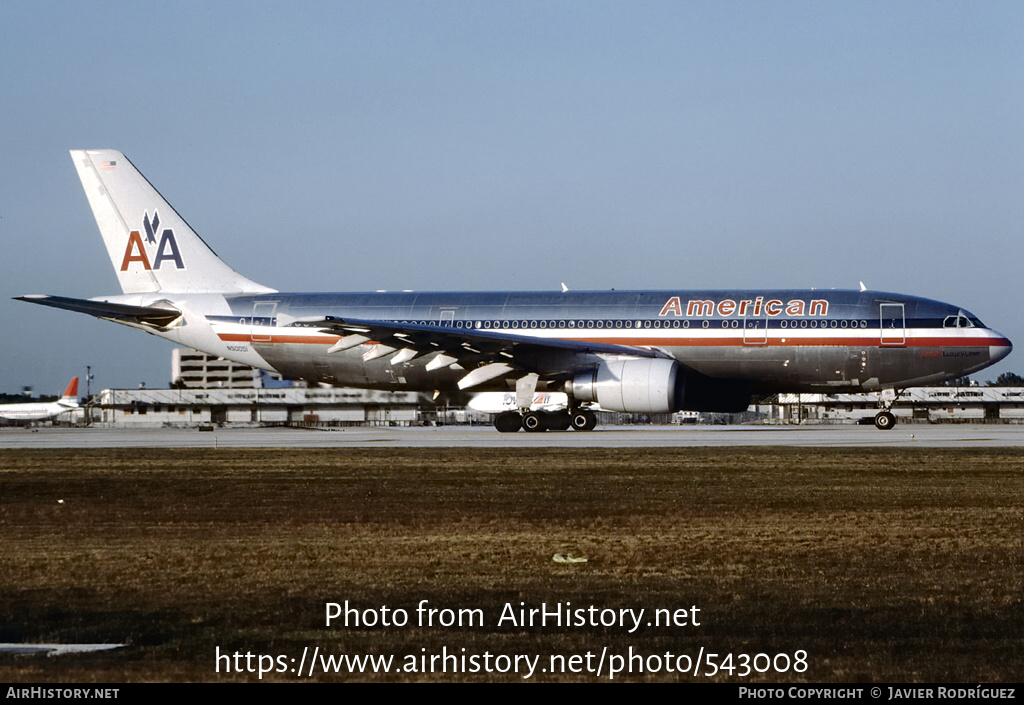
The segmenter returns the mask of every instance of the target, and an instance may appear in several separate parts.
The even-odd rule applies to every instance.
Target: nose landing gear
[[[895,416],[891,411],[892,406],[900,396],[903,390],[894,388],[892,397],[888,402],[883,405],[883,410],[876,414],[874,421],[876,428],[880,430],[891,430],[896,424],[897,420]]]
[[[895,415],[888,411],[882,411],[875,416],[874,423],[879,430],[891,430],[896,424],[896,419]]]

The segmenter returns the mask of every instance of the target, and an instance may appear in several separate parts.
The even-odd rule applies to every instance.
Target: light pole
[[[91,366],[87,365],[86,384],[87,384],[86,407],[85,415],[86,425],[91,425],[92,406],[91,401],[91,381],[93,377],[91,373]]]

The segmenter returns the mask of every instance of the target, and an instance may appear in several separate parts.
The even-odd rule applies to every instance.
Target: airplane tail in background
[[[222,261],[120,151],[108,150],[71,150],[71,155],[124,293],[174,292],[187,293],[219,292],[224,293],[270,293],[274,290],[258,284],[239,274]]]
[[[73,403],[77,406],[79,378],[77,376],[72,378],[62,396],[60,401],[64,403]]]

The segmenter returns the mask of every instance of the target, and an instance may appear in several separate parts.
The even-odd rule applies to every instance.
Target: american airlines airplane
[[[283,293],[249,280],[224,263],[120,152],[113,150],[73,150],[71,154],[119,281],[123,294],[84,299],[39,295],[17,297],[25,301],[85,313],[143,330],[183,345],[292,378],[350,387],[431,392],[515,392],[516,408],[494,415],[497,431],[592,430],[596,423],[595,408],[636,413],[662,413],[680,410],[736,412],[746,409],[753,393],[871,391],[934,384],[974,373],[1004,358],[1012,350],[1010,341],[958,306],[902,294],[860,290],[721,290],[506,292]],[[530,409],[536,392],[564,393],[565,405],[558,408]],[[886,406],[874,417],[877,428],[891,429],[896,419]]]
[[[0,405],[0,419],[21,422],[37,421],[52,418],[80,407],[77,398],[79,377],[73,377],[60,399],[54,402],[42,403],[35,403],[31,402]]]

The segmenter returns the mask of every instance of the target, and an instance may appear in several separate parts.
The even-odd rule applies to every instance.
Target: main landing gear
[[[588,431],[592,430],[596,427],[597,421],[596,414],[590,410],[584,409],[576,409],[570,416],[570,424],[574,430],[583,431]]]
[[[497,431],[503,433],[510,433],[518,431],[522,426],[522,418],[518,413],[512,412],[503,412],[495,416],[494,421],[494,425]]]
[[[497,414],[494,419],[495,430],[504,433],[516,432],[521,428],[527,432],[558,431],[564,431],[570,428],[579,431],[589,431],[595,429],[597,422],[596,414],[588,409],[576,408],[578,409],[548,412],[544,411],[530,411],[523,413],[509,411]]]

